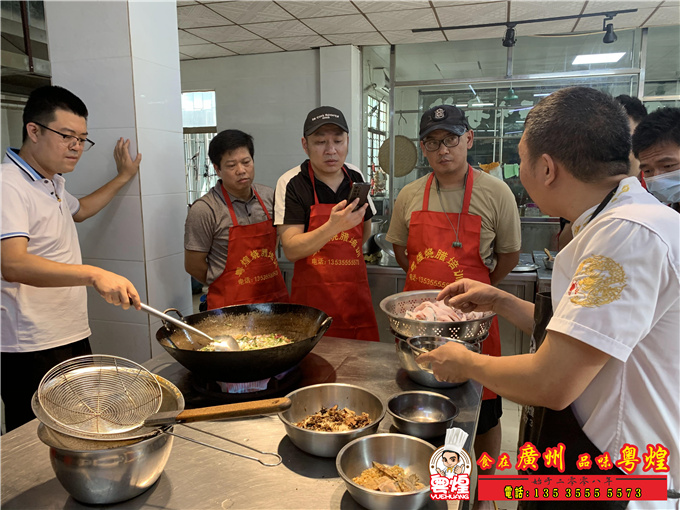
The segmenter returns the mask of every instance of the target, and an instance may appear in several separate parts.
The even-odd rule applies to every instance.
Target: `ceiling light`
[[[546,97],[550,95],[552,93],[536,93],[532,95],[535,97]]]
[[[573,65],[595,64],[604,63],[614,63],[619,61],[625,54],[625,52],[621,52],[617,53],[589,54],[581,55],[577,55],[572,64]]]
[[[603,43],[607,44],[615,42],[617,38],[613,28],[613,23],[607,24],[607,21],[613,20],[614,15],[608,15],[603,21],[603,29],[605,32],[603,39]]]
[[[517,26],[513,23],[507,25],[506,34],[502,40],[502,45],[505,47],[513,47],[516,42],[515,34],[516,35],[514,27]]]

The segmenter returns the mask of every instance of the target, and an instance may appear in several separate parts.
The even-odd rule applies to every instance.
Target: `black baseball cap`
[[[330,106],[322,106],[313,110],[308,114],[304,124],[303,131],[305,137],[310,135],[320,128],[322,126],[326,124],[332,124],[336,125],[349,134],[349,129],[343,113],[339,110]]]
[[[430,133],[436,130],[445,130],[457,135],[461,136],[465,131],[471,129],[464,113],[461,109],[451,105],[441,105],[432,108],[424,113],[421,119],[419,137],[421,140]]]

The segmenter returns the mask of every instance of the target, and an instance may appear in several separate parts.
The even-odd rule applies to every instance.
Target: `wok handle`
[[[176,422],[187,422],[206,421],[226,418],[245,417],[282,412],[289,408],[292,403],[290,399],[286,397],[255,401],[244,402],[196,409],[184,410],[176,416]]]
[[[318,330],[315,336],[316,339],[321,338],[327,331],[330,327],[332,323],[333,319],[329,316],[323,321]]]

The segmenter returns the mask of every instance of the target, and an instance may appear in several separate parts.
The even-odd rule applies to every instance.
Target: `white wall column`
[[[126,185],[106,208],[96,216],[77,225],[84,262],[121,274],[132,281],[144,301],[159,309],[174,307],[191,314],[192,303],[189,279],[183,268],[183,227],[187,209],[181,111],[181,96],[176,5],[174,1],[146,2],[132,0],[111,2],[89,1],[85,2],[57,1],[44,2],[53,83],[71,90],[85,102],[89,110],[88,127],[89,137],[97,144],[82,157],[74,172],[66,176],[68,191],[81,198],[117,175],[112,151],[119,137],[130,138],[133,156],[139,150],[143,155],[139,176]],[[163,349],[155,341],[155,332],[161,324],[142,312],[121,309],[105,302],[93,289],[88,289],[88,303],[92,345],[95,352],[118,355],[142,362]]]
[[[361,52],[355,45],[322,47],[319,49],[320,55],[319,77],[320,87],[320,105],[334,106],[343,112],[349,125],[350,131],[350,143],[347,161],[359,167],[366,178],[367,170],[361,158],[362,136],[362,105]]]

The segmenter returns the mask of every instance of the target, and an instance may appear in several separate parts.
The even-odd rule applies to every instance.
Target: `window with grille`
[[[367,98],[367,135],[368,139],[367,148],[367,168],[374,164],[378,167],[378,153],[381,146],[387,136],[387,101],[373,97],[369,95]],[[387,171],[390,169],[382,169]]]
[[[191,204],[210,190],[217,182],[218,178],[208,156],[208,148],[210,142],[217,132],[216,123],[216,104],[214,91],[202,91],[182,93],[182,113],[184,138],[187,196],[188,203]]]

